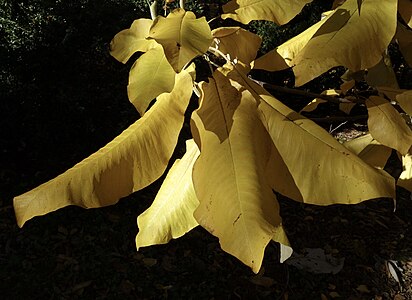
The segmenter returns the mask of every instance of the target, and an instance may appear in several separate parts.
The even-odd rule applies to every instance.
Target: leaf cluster
[[[190,126],[193,138],[187,141],[186,154],[174,162],[150,208],[138,217],[139,232],[136,238],[137,247],[166,243],[200,225],[219,238],[222,249],[236,257],[257,273],[260,269],[267,244],[272,241],[280,243],[280,261],[285,260],[293,253],[283,227],[275,191],[296,201],[318,205],[352,204],[379,197],[395,198],[396,185],[412,191],[412,146],[411,115],[412,91],[399,89],[387,48],[392,42],[397,44],[407,64],[411,64],[411,3],[403,0],[388,0],[378,2],[371,0],[334,1],[332,10],[324,13],[315,24],[261,56],[257,57],[262,41],[259,36],[238,26],[211,28],[205,17],[199,17],[181,7],[175,9],[164,6],[167,16],[158,16],[152,11],[153,19],[137,19],[130,28],[117,33],[111,44],[111,55],[124,64],[137,52],[142,53],[131,67],[128,88],[128,98],[142,117],[107,145],[58,177],[14,199],[14,207],[20,227],[32,217],[45,214],[68,205],[75,205],[88,208],[112,205],[122,197],[148,186],[165,172],[184,122],[186,109],[193,94],[198,95],[199,107],[191,116]],[[293,70],[296,86],[301,86],[338,66],[346,67],[339,89],[325,91],[300,112],[294,111],[271,94],[269,89],[297,92],[253,79],[250,72],[257,69],[273,72]],[[368,133],[343,145],[311,119],[304,117],[303,113],[313,111],[324,101],[336,103],[343,112],[348,113],[355,107],[362,107],[368,112]],[[244,24],[256,20],[274,22],[279,26],[290,22],[309,1],[233,0],[223,6],[222,19],[230,18]],[[396,151],[403,163],[404,170],[398,179],[383,170],[392,151]],[[207,81],[196,81],[196,68],[193,60],[200,57],[210,66],[210,76]],[[368,84],[368,93],[359,90],[359,82]]]

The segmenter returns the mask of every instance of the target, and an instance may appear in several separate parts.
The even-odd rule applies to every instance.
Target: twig
[[[311,120],[315,122],[324,123],[330,123],[339,122],[352,121],[363,120],[368,118],[368,115],[360,115],[356,116],[337,116],[333,117],[315,118],[308,118]]]

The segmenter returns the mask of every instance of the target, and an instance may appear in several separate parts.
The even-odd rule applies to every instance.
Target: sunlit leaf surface
[[[194,219],[193,214],[199,204],[193,187],[192,178],[192,171],[193,165],[200,153],[197,146],[193,140],[186,141],[187,151],[181,160],[176,160],[166,177],[155,199],[150,207],[138,217],[139,232],[136,238],[136,245],[138,250],[141,247],[158,244],[164,244],[183,235],[198,225],[197,221]]]
[[[209,25],[204,17],[196,19],[194,13],[190,12],[186,12],[182,9],[176,9],[165,18],[165,17],[160,16],[156,18],[150,30],[150,37],[154,39],[163,46],[167,58],[175,71],[180,72],[184,66],[197,56],[204,54],[208,49],[212,41],[211,31]]]
[[[69,205],[75,205],[87,208],[101,207],[115,204],[119,199],[128,195],[149,185],[161,176],[165,170],[177,142],[178,136],[183,124],[185,111],[191,95],[192,87],[192,78],[187,72],[183,72],[177,76],[175,89],[170,93],[161,95],[150,111],[137,121],[111,142],[101,149],[59,176],[22,195],[14,197],[14,207],[18,223],[21,227],[25,222],[35,216],[43,215]]]
[[[224,13],[221,18],[231,18],[244,24],[248,24],[251,20],[263,20],[272,21],[280,25],[286,24],[301,11],[305,4],[312,2],[312,0],[236,0],[232,0],[224,5],[223,8]]]
[[[381,97],[375,96],[371,96],[366,102],[368,110],[368,124],[369,130],[373,138],[377,140],[380,143],[394,149],[398,150],[402,155],[406,155],[409,151],[412,145],[412,131],[397,110],[392,105],[389,101]]]
[[[192,116],[193,121],[192,125],[196,127],[194,136],[201,148],[201,153],[193,171],[194,185],[200,204],[195,213],[195,217],[198,223],[219,238],[222,249],[238,258],[255,272],[259,271],[267,244],[273,239],[288,246],[287,238],[283,230],[277,201],[265,176],[266,165],[271,151],[271,141],[265,129],[259,120],[254,97],[246,90],[232,86],[229,80],[217,69],[212,79],[202,85],[202,93],[201,106]]]

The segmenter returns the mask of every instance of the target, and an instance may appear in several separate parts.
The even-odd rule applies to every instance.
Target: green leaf
[[[186,71],[176,76],[176,85],[171,93],[161,95],[151,110],[122,133],[111,142],[101,149],[59,176],[22,195],[14,197],[14,208],[19,226],[23,226],[26,221],[36,216],[43,215],[69,205],[75,205],[86,208],[100,207],[115,204],[119,199],[128,195],[149,185],[161,176],[165,170],[175,147],[184,119],[184,113],[191,97],[192,85],[192,78]]]
[[[271,147],[270,139],[265,129],[259,121],[254,97],[240,86],[234,87],[219,68],[208,82],[201,85],[202,95],[200,107],[192,116],[195,142],[200,146],[201,153],[194,167],[193,178],[195,188],[200,204],[195,213],[195,217],[199,224],[205,228],[212,234],[218,237],[223,250],[233,255],[250,267],[256,274],[261,266],[265,248],[272,239],[283,244],[289,245],[283,229],[279,212],[279,205],[266,179],[266,164],[269,158]],[[285,254],[281,257],[286,260]]]
[[[197,20],[193,12],[186,12],[182,9],[176,9],[165,18],[165,17],[160,16],[156,18],[150,30],[150,37],[154,39],[163,46],[167,58],[175,71],[180,72],[184,66],[197,56],[203,55],[208,49],[212,41],[211,31],[209,25],[204,17],[198,19]]]
[[[222,15],[222,19],[231,18],[244,24],[248,24],[251,20],[263,20],[272,21],[280,25],[286,24],[301,11],[305,4],[312,2],[312,0],[276,0],[278,1],[270,0],[232,0],[224,5],[223,8],[224,14]]]
[[[392,105],[389,101],[381,97],[375,96],[371,96],[366,102],[369,117],[368,120],[368,125],[371,135],[380,143],[384,145],[397,150],[403,155],[406,155],[409,151],[412,145],[412,131],[408,126],[405,121],[396,109]]]
[[[162,47],[159,45],[151,49],[136,60],[130,71],[128,89],[128,98],[142,116],[144,115],[151,101],[161,94],[166,92],[170,92],[173,88],[175,83],[175,72],[167,60]]]
[[[156,46],[157,43],[155,41],[146,39],[149,35],[149,30],[153,22],[152,20],[148,19],[139,19],[134,21],[129,29],[126,29],[116,34],[110,44],[110,54],[122,63],[126,63],[134,53],[140,51],[145,52],[152,48]]]
[[[186,142],[187,151],[181,160],[176,160],[167,175],[155,199],[150,207],[137,218],[139,231],[136,237],[136,244],[137,248],[151,245],[168,243],[171,239],[175,239],[180,237],[198,225],[198,224],[192,215],[199,204],[193,187],[192,178],[192,173],[193,165],[200,153],[196,144],[192,139]]]

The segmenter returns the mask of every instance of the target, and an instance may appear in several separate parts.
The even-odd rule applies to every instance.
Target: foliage
[[[392,87],[384,87],[370,75],[376,72],[393,83],[390,61],[385,52],[393,39],[398,43],[406,62],[410,61],[410,48],[404,35],[409,35],[411,3],[400,0],[405,10],[399,11],[402,19],[397,20],[398,1],[348,0],[334,2],[335,9],[324,14],[324,18],[303,32],[256,59],[261,42],[260,37],[240,27],[222,27],[211,30],[205,18],[197,16],[181,7],[171,10],[167,17],[158,16],[154,20],[140,19],[116,35],[111,44],[112,56],[124,63],[136,52],[145,52],[137,58],[130,72],[128,91],[129,98],[142,117],[110,143],[60,176],[14,199],[14,207],[20,227],[32,217],[45,214],[68,205],[76,205],[87,208],[115,204],[120,198],[145,187],[160,177],[166,169],[184,122],[184,115],[193,91],[200,96],[199,107],[191,116],[192,140],[187,141],[187,152],[170,170],[152,206],[138,218],[139,232],[136,238],[137,247],[166,243],[173,238],[178,238],[199,224],[219,239],[223,250],[235,256],[257,273],[261,266],[266,245],[272,240],[280,243],[280,261],[287,260],[292,251],[283,228],[275,191],[296,201],[318,205],[353,204],[370,199],[384,197],[395,198],[396,179],[382,169],[392,150],[396,150],[403,159],[405,169],[398,182],[400,186],[410,189],[412,130],[407,122],[411,117],[411,92]],[[348,70],[337,97],[319,95],[320,98],[346,105],[347,112],[355,106],[366,107],[370,134],[343,145],[315,122],[292,110],[267,91],[272,86],[255,80],[248,75],[253,68],[275,71],[293,68],[297,86],[307,83],[336,66],[345,66]],[[267,20],[281,25],[290,21],[309,1],[279,1],[233,0],[223,6],[222,19],[230,18],[245,23],[255,20]],[[208,81],[196,82],[194,57],[203,57],[209,64],[211,71]],[[372,92],[364,96],[357,86],[359,82],[367,82]]]

